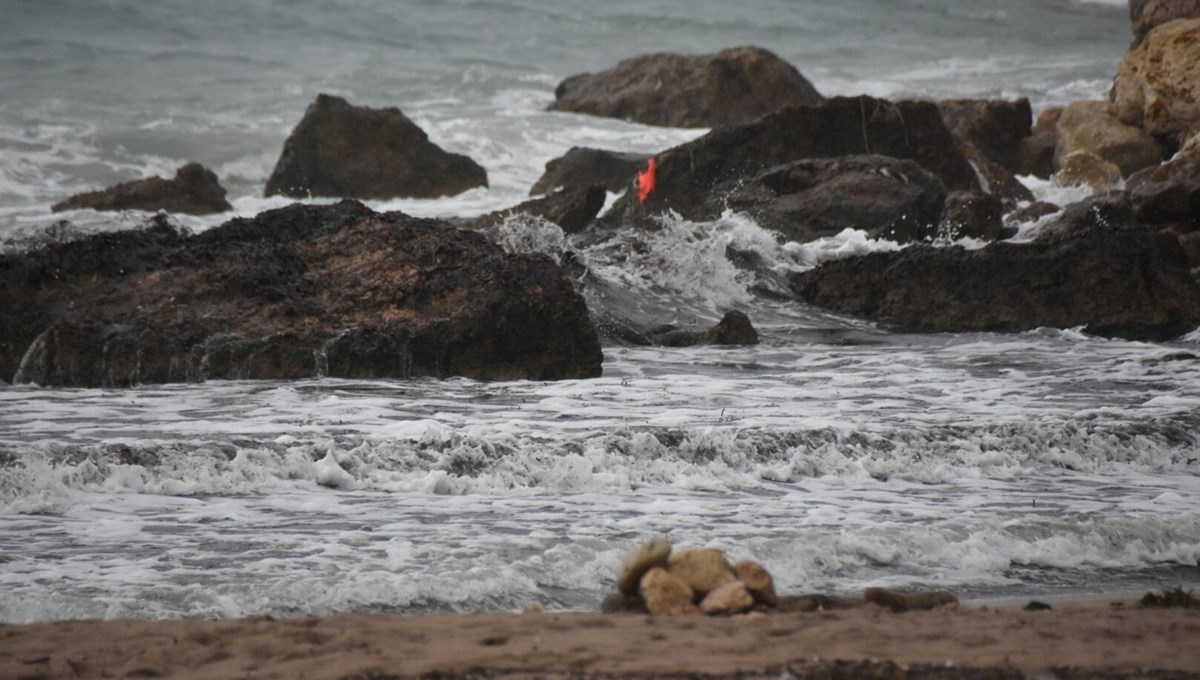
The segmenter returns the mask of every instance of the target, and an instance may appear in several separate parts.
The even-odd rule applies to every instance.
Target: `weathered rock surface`
[[[51,207],[54,212],[87,208],[103,211],[139,210],[151,212],[162,211],[200,215],[223,212],[233,209],[225,197],[227,192],[220,185],[215,174],[198,163],[189,163],[178,169],[172,180],[156,177],[122,183],[106,189],[76,195]]]
[[[732,581],[716,588],[707,594],[700,603],[699,607],[702,612],[710,615],[733,614],[742,612],[754,606],[755,599],[742,581]]]
[[[759,340],[758,335],[749,318],[745,313],[737,310],[731,310],[725,314],[717,324],[708,330],[699,332],[669,326],[647,330],[644,344],[672,347],[686,347],[702,345],[757,345]]]
[[[831,310],[886,322],[906,331],[924,332],[1019,331],[1041,327],[1068,328],[1084,326],[1087,332],[1103,336],[1156,340],[1173,338],[1200,325],[1200,290],[1190,275],[1184,254],[1174,237],[1142,227],[1110,223],[1051,231],[1054,237],[1027,244],[999,242],[977,250],[912,246],[899,252],[877,253],[831,262],[793,277],[793,288],[802,300]]]
[[[823,99],[809,81],[794,67],[767,50],[755,47],[737,47],[706,55],[686,55],[667,53],[648,54],[630,58],[603,72],[571,76],[558,85],[551,110],[575,112],[629,120],[647,124],[674,127],[712,127],[744,123],[786,106],[816,104]]]
[[[298,198],[320,196],[368,199],[425,198],[454,195],[476,187],[487,187],[487,172],[467,156],[445,151],[429,140],[427,134],[396,108],[375,109],[351,105],[342,98],[321,94],[308,109],[285,143],[280,157],[266,185],[265,196],[281,195]]]
[[[607,197],[606,191],[600,186],[562,188],[542,197],[526,201],[514,207],[488,214],[467,222],[466,227],[474,229],[485,229],[493,227],[514,216],[523,214],[533,216],[558,225],[566,233],[578,233],[592,223],[603,207]]]
[[[1102,193],[1115,188],[1122,178],[1121,170],[1118,166],[1085,149],[1079,149],[1061,159],[1058,169],[1051,178],[1054,183],[1060,186],[1088,186],[1093,193]]]
[[[1130,181],[1130,196],[1132,200],[1136,219],[1142,223],[1158,225],[1178,225],[1181,231],[1188,232],[1200,229],[1200,144],[1190,143],[1172,159],[1147,172],[1136,182]]]
[[[1130,0],[1131,31],[1134,35],[1134,47],[1141,43],[1147,33],[1158,25],[1178,19],[1200,18],[1200,0]]]
[[[961,142],[961,152],[976,171],[980,186],[984,193],[994,196],[1006,206],[1014,206],[1021,202],[1035,200],[1034,194],[1006,168],[986,155],[973,145],[967,142]]]
[[[914,161],[878,155],[859,155],[836,158],[803,159],[768,169],[756,176],[719,185],[713,191],[709,214],[719,214],[728,208],[747,214],[765,228],[779,232],[785,240],[801,243],[836,234],[848,228],[864,230],[873,237],[905,242],[931,237],[936,234],[946,195],[942,182]]]
[[[704,548],[706,549],[690,549],[673,552],[669,558],[667,569],[672,575],[680,579],[690,587],[697,596],[703,596],[721,586],[736,580],[736,576],[721,550]]]
[[[748,124],[716,129],[700,138],[656,155],[656,187],[643,204],[631,191],[621,196],[602,220],[607,223],[639,220],[673,211],[688,219],[709,220],[718,217],[723,204],[714,190],[718,185],[756,176],[766,169],[799,160],[873,154],[914,161],[939,178],[948,189],[979,189],[976,174],[959,149],[957,141],[947,129],[935,103],[914,101],[891,102],[868,97],[833,98],[820,105],[785,108]]]
[[[976,191],[951,192],[946,199],[939,229],[939,235],[954,240],[964,237],[990,241],[999,239],[1003,231],[1002,212],[1002,204],[996,196]]]
[[[642,578],[652,567],[665,567],[672,550],[671,544],[661,539],[651,539],[641,544],[627,555],[623,563],[617,579],[618,591],[624,595],[636,595]]]
[[[544,256],[510,256],[479,234],[451,229],[445,223],[392,213],[378,214],[354,201],[328,206],[293,206],[230,222],[194,236],[183,236],[161,220],[147,230],[106,233],[24,254],[0,256],[0,376],[50,385],[107,386],[213,379],[290,379],[325,375],[347,377],[467,376],[484,379],[552,379],[599,376],[602,352],[585,304],[561,269]]]
[[[546,194],[560,188],[587,187],[598,185],[610,192],[619,192],[625,189],[640,169],[644,167],[651,154],[627,153],[584,147],[573,147],[565,154],[546,163],[544,172],[531,189],[530,195]]]
[[[1142,128],[1151,135],[1172,136],[1180,139],[1200,131],[1200,18],[1175,20],[1159,25],[1148,33],[1140,45],[1127,53],[1119,66],[1112,90],[1112,97],[1117,116],[1125,123]]]
[[[1060,169],[1067,165],[1066,160],[1070,155],[1078,151],[1087,151],[1117,166],[1122,177],[1127,177],[1140,169],[1160,163],[1163,159],[1163,150],[1157,140],[1140,128],[1126,124],[1117,117],[1112,103],[1100,101],[1076,101],[1066,107],[1058,120],[1058,140],[1055,154],[1056,164]]]
[[[969,143],[1010,172],[1017,172],[1020,166],[1020,143],[1032,133],[1032,109],[1027,98],[1012,101],[998,100],[943,100],[936,103],[948,129],[962,141]]]
[[[756,602],[773,607],[779,605],[779,597],[776,592],[773,579],[769,572],[760,563],[750,560],[744,560],[733,566],[736,578],[743,583]]]
[[[1058,143],[1058,122],[1063,112],[1062,108],[1055,107],[1044,110],[1038,117],[1029,136],[1021,141],[1019,149],[1017,174],[1036,176],[1047,180],[1055,171],[1054,159]]]
[[[695,593],[687,583],[662,567],[653,567],[643,577],[640,584],[639,591],[650,615],[665,616],[690,615],[699,614],[700,611],[694,603]]]

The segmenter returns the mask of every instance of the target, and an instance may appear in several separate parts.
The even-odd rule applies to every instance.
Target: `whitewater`
[[[383,612],[594,609],[611,590],[622,555],[641,540],[659,535],[681,546],[713,546],[767,565],[783,593],[855,593],[872,586],[949,590],[965,600],[1200,587],[1200,332],[1161,344],[1101,339],[1081,328],[1009,334],[903,334],[786,300],[786,276],[832,259],[901,246],[850,231],[809,244],[784,243],[742,215],[728,214],[708,224],[672,219],[652,233],[573,238],[536,219],[513,218],[494,234],[510,252],[573,253],[577,283],[605,337],[603,376],[589,381],[481,382],[463,379],[255,381],[83,390],[0,384],[0,622]],[[710,51],[737,44],[763,44],[798,66],[823,93],[907,97],[1029,97],[1036,110],[1080,98],[1101,98],[1129,39],[1125,6],[1116,2],[851,2],[820,6],[769,3],[735,9],[722,2],[503,2],[218,3],[204,14],[181,3],[8,3],[0,41],[0,249],[19,252],[49,239],[142,225],[145,213],[49,212],[49,205],[73,193],[202,161],[217,172],[235,209],[226,215],[171,218],[194,232],[289,202],[260,195],[286,134],[319,91],[368,106],[399,106],[446,149],[472,156],[489,170],[490,186],[447,199],[375,201],[370,207],[427,216],[470,216],[520,203],[547,161],[576,145],[631,151],[658,151],[704,134],[545,111],[559,79],[650,50]],[[647,348],[621,343],[618,328],[660,324],[703,330],[731,308],[747,312],[763,340],[753,348]],[[1085,193],[1022,177],[1039,196],[1064,205]]]

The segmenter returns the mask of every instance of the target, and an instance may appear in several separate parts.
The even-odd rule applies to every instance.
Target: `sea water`
[[[1200,585],[1200,333],[1162,344],[1099,339],[1078,328],[1009,334],[906,334],[778,299],[785,276],[828,260],[897,246],[850,231],[810,244],[782,243],[746,217],[730,213],[710,223],[669,220],[658,232],[578,243],[548,224],[516,219],[496,234],[509,251],[574,252],[589,272],[577,282],[600,326],[651,321],[704,329],[730,308],[748,312],[763,340],[750,348],[642,348],[606,341],[603,378],[582,381],[486,383],[462,379],[215,382],[109,390],[0,385],[0,621],[517,609],[531,601],[551,609],[593,609],[608,592],[623,554],[644,538],[662,536],[681,546],[712,546],[765,563],[783,592],[855,593],[868,586],[947,589],[965,598],[1108,592]],[[865,93],[885,97],[1029,97],[1036,110],[1082,98],[1103,98],[1130,37],[1124,3],[1065,0],[776,2],[520,0],[148,3],[118,0],[0,1],[0,249],[16,253],[54,234],[138,227],[145,213],[49,212],[50,205],[74,193],[202,162],[218,174],[234,208],[225,215],[171,218],[195,231],[290,202],[260,195],[285,138],[318,92],[337,94],[356,104],[399,107],[447,150],[469,155],[488,169],[490,186],[447,199],[372,201],[371,208],[435,216],[469,216],[521,202],[546,162],[576,145],[653,153],[704,134],[545,110],[560,79],[651,51],[707,52],[742,44],[766,46],[797,66],[826,95]],[[1024,177],[1037,193],[1062,203],[1083,196]],[[729,249],[755,255],[753,272],[727,259]]]

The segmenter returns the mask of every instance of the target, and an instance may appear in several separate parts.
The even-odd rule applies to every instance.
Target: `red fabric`
[[[656,180],[656,159],[652,156],[648,161],[646,170],[639,172],[637,176],[638,192],[638,198],[640,203],[644,203],[649,196],[654,191]]]

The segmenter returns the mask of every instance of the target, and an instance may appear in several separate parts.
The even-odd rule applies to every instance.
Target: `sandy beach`
[[[1200,610],[1141,607],[1135,599],[1055,603],[1051,610],[1029,611],[1020,606],[956,605],[933,610],[896,613],[873,605],[847,610],[742,615],[728,618],[656,617],[628,614],[546,613],[403,616],[340,614],[322,618],[79,622],[0,626],[0,678],[308,678],[312,679],[422,677],[710,677],[837,678],[1200,677]]]

